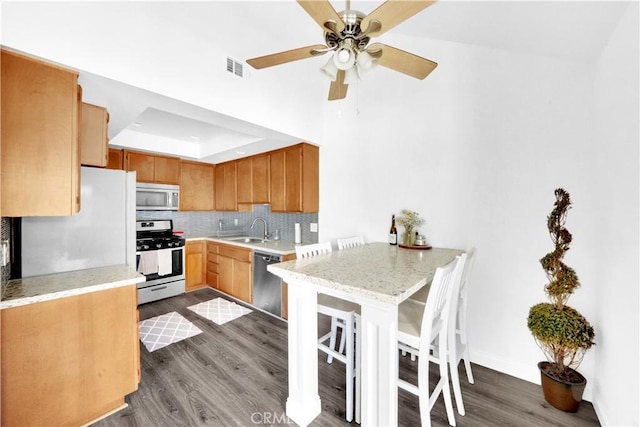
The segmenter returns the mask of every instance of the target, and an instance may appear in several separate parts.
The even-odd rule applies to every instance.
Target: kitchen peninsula
[[[288,358],[289,394],[286,405],[286,414],[300,426],[308,425],[320,412],[322,407],[318,393],[317,322],[317,294],[322,293],[361,304],[360,336],[362,341],[361,350],[362,426],[397,425],[398,409],[398,395],[397,388],[398,366],[397,329],[398,305],[410,296],[430,283],[437,268],[446,265],[463,252],[457,249],[437,248],[430,250],[409,250],[383,243],[370,243],[362,246],[303,259],[270,265],[268,270],[287,281],[289,288]]]
[[[126,406],[124,397],[137,389],[139,380],[139,357],[137,295],[137,283],[144,281],[144,277],[124,265],[31,277],[9,281],[0,301],[2,352],[1,357],[2,425],[86,425]]]

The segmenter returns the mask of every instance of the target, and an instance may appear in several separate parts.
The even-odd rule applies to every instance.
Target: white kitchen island
[[[398,305],[421,288],[430,283],[437,268],[447,264],[464,251],[455,249],[435,248],[428,250],[414,250],[401,248],[384,243],[371,243],[363,246],[314,257],[270,265],[267,269],[288,283],[289,316],[288,321],[288,364],[289,394],[286,404],[287,415],[301,426],[309,425],[322,409],[318,393],[317,294],[323,293],[361,304],[361,384],[362,426],[397,426],[398,395],[397,390],[398,366],[397,328]]]

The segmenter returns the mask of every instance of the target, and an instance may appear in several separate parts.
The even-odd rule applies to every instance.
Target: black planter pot
[[[545,400],[557,409],[567,412],[575,412],[578,410],[587,381],[581,374],[576,371],[572,370],[580,380],[579,382],[569,382],[561,381],[549,375],[546,371],[546,367],[552,363],[544,361],[538,363],[538,367],[541,373],[541,381]]]

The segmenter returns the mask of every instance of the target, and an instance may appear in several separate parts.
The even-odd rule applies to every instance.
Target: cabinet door
[[[199,287],[205,285],[205,242],[201,241],[196,241],[194,242],[187,242],[186,247],[186,291],[190,291]]]
[[[224,193],[223,210],[228,211],[237,211],[237,206],[236,185],[237,181],[236,174],[236,162],[230,162],[225,164],[224,169]]]
[[[251,262],[249,262],[234,260],[233,265],[233,296],[234,296],[248,303],[252,303],[252,273]]]
[[[78,73],[59,66],[2,49],[1,58],[1,108],[2,120],[0,141],[1,147],[1,196],[2,216],[49,216],[74,215],[80,208],[79,118],[81,113],[78,100],[80,93],[77,83]]]
[[[137,171],[137,176],[136,178],[137,182],[145,182],[149,183],[154,182],[154,176],[155,160],[154,156],[142,153],[133,152],[125,150],[125,170],[130,171]]]
[[[252,203],[257,204],[270,203],[270,159],[268,154],[253,157],[252,164]]]
[[[218,287],[219,290],[233,296],[233,259],[225,256],[219,255],[218,258],[218,274],[219,278]]]
[[[136,303],[137,289],[134,284],[4,309],[0,312],[2,318],[2,426],[46,426],[91,425],[96,419],[113,411],[125,403],[124,397],[137,389],[138,351],[139,347]]]
[[[249,204],[253,203],[252,186],[252,157],[241,159],[236,162],[237,180],[237,203],[241,204],[245,203]]]
[[[81,157],[81,164],[84,165],[103,167],[107,166],[108,160],[108,142],[107,129],[109,117],[107,110],[103,107],[98,106],[86,103],[82,103],[82,115],[80,131]]]
[[[302,171],[301,178],[303,187],[302,190],[302,212],[319,212],[319,147],[308,144],[302,144]]]
[[[180,211],[209,211],[214,210],[214,166],[210,164],[186,161],[181,161],[180,172],[180,188],[181,190]]]
[[[285,212],[285,151],[277,151],[270,154],[270,196],[271,212]]]
[[[218,164],[215,167],[215,204],[216,210],[223,211],[237,211],[236,184],[236,166],[235,162],[228,162],[224,163]]]
[[[122,170],[124,169],[124,150],[120,149],[109,148],[108,155],[108,162],[106,167],[109,169]]]
[[[219,164],[214,166],[214,191],[215,209],[219,211],[223,210],[224,198],[224,166],[221,164]]]
[[[159,156],[155,156],[154,182],[164,184],[180,184],[180,159],[171,157]]]
[[[302,147],[299,146],[285,151],[285,210],[288,212],[302,212]]]

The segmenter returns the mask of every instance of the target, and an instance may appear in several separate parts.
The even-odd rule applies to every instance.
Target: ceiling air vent
[[[243,64],[231,58],[227,57],[227,71],[240,77],[243,77]]]

